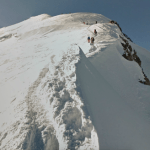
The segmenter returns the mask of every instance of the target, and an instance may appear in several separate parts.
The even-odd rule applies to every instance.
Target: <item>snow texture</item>
[[[150,86],[138,82],[145,80],[145,76],[150,80],[150,53],[146,50],[138,46],[125,37],[119,27],[115,24],[111,24],[109,19],[99,14],[89,13],[75,13],[73,14],[64,14],[52,17],[46,14],[36,16],[15,25],[0,29],[0,125],[0,149],[5,150],[100,150],[119,150],[123,149],[136,150],[150,150],[150,145]],[[141,63],[140,66],[135,59],[127,59],[128,52],[123,58],[125,39],[127,48],[136,50],[136,58],[140,59]],[[95,40],[93,44],[87,42],[87,36],[94,37]],[[94,35],[94,29],[98,31]]]

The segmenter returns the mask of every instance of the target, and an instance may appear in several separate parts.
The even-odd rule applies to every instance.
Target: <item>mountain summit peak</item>
[[[149,87],[150,71],[149,67],[150,61],[150,53],[146,50],[134,44],[130,38],[122,32],[122,30],[118,23],[107,18],[100,14],[90,13],[73,13],[69,14],[63,14],[52,17],[46,14],[36,16],[17,24],[1,29],[0,30],[0,121],[0,149],[15,150],[37,149],[46,150],[51,149],[70,150],[68,149],[83,150],[115,149],[150,150],[150,129],[149,112],[150,103],[149,99],[150,95],[150,85]]]

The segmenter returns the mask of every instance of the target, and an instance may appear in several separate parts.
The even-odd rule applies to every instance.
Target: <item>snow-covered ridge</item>
[[[12,144],[14,149],[21,149],[25,150],[29,148],[34,149],[37,147],[43,149],[49,149],[49,147],[56,149],[99,149],[98,138],[93,125],[87,112],[87,109],[82,99],[81,94],[78,88],[78,85],[76,77],[76,64],[80,59],[79,50],[79,46],[72,46],[68,52],[64,54],[61,61],[57,64],[58,61],[54,60],[55,55],[51,56],[51,63],[49,67],[45,67],[41,72],[37,80],[29,88],[27,96],[25,98],[25,102],[26,104],[23,109],[27,111],[25,112],[23,117],[22,115],[23,122],[18,120],[17,123],[11,125],[16,127],[12,131],[16,130],[17,134],[13,141],[11,138],[10,140],[11,136],[7,137],[7,134],[11,132],[10,128],[4,128],[3,134],[1,140],[5,139],[3,142],[2,148],[6,149],[10,149]],[[18,140],[21,140],[19,146],[18,144]],[[6,142],[11,141],[8,143]]]
[[[150,78],[149,66],[150,62],[150,53],[144,49],[140,48],[126,38],[117,25],[108,22],[111,20],[99,14],[89,13],[75,13],[73,14],[64,14],[52,17],[46,14],[41,15],[34,17],[12,26],[0,29],[0,124],[0,149],[8,150],[31,149],[33,150],[38,148],[43,150],[54,149],[73,149],[86,150],[91,149],[95,150],[102,149],[118,149],[149,150],[150,146],[148,141],[150,138],[149,106],[150,108],[149,93],[150,87],[139,82],[139,80],[144,81],[145,76],[142,71],[142,67],[145,74]],[[130,47],[136,51],[137,56],[132,55],[131,60],[128,56],[126,60],[122,55],[130,49]],[[87,36],[96,38],[93,45],[87,42]],[[142,65],[138,64],[136,60],[139,56]],[[127,49],[125,50],[122,43],[126,44]],[[97,36],[92,32],[97,29]]]
[[[31,88],[27,97],[28,110],[28,115],[29,121],[28,123],[32,130],[28,130],[29,134],[25,140],[23,144],[23,149],[27,149],[29,147],[34,147],[31,145],[37,145],[37,142],[34,142],[34,138],[31,135],[34,129],[36,131],[34,134],[36,137],[37,132],[41,132],[41,139],[43,139],[43,144],[39,145],[42,149],[47,149],[53,142],[53,149],[59,149],[57,148],[64,149],[88,149],[92,148],[94,149],[98,149],[98,142],[97,135],[94,130],[94,127],[90,119],[90,118],[82,108],[84,105],[80,96],[79,91],[75,90],[77,88],[76,84],[75,65],[79,59],[79,55],[77,56],[79,50],[78,46],[77,48],[71,48],[69,52],[63,56],[62,60],[59,64],[55,65],[54,59],[55,55],[51,56],[51,60],[54,70],[53,74],[51,71],[48,73],[46,68],[41,72],[38,81],[37,79]],[[32,141],[30,146],[29,140]],[[46,101],[42,101],[43,98]],[[37,126],[37,129],[34,127]]]
[[[51,17],[53,17],[47,14],[42,14],[37,16],[31,17],[28,19],[33,20],[37,22],[38,21],[42,21]]]

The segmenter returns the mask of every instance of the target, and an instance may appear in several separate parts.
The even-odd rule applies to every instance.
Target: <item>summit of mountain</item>
[[[63,149],[95,150],[102,149],[115,149],[150,150],[150,115],[150,99],[149,101],[150,93],[150,52],[145,49],[138,46],[125,34],[117,22],[113,22],[109,19],[100,14],[90,13],[72,13],[70,14],[63,14],[56,16],[52,16],[45,14],[35,16],[17,24],[0,29],[0,126],[0,149],[7,150],[25,150],[30,149],[34,150]],[[88,43],[87,37],[95,38],[94,43]],[[96,28],[97,34],[93,33]]]

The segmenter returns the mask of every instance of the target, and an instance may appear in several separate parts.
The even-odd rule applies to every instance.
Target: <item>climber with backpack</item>
[[[89,44],[90,42],[90,37],[87,38],[88,42]]]
[[[95,28],[94,30],[94,34],[97,35],[97,32]]]
[[[91,40],[91,44],[95,43],[94,42],[94,37],[92,37]]]

